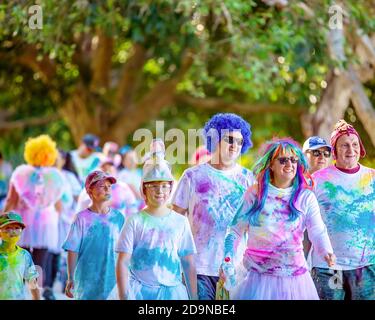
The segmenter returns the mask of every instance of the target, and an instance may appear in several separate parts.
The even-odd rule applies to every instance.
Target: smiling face
[[[358,137],[354,134],[347,135],[345,134],[340,137],[337,141],[335,146],[336,150],[336,163],[337,167],[344,169],[352,169],[357,167],[360,156],[360,145]]]
[[[291,186],[296,175],[297,171],[298,162],[298,158],[293,152],[287,151],[285,153],[281,153],[274,158],[271,162],[270,168],[271,172],[271,176],[273,181],[273,184],[278,187],[282,186],[287,187]]]
[[[143,188],[146,198],[146,204],[151,207],[159,207],[163,205],[168,201],[172,188],[172,182],[156,181],[154,182],[144,183]]]
[[[95,203],[102,203],[111,200],[112,194],[112,184],[107,178],[106,180],[102,180],[95,183],[89,188],[88,193],[94,204]]]
[[[226,133],[222,138],[219,144],[220,156],[221,161],[226,164],[228,164],[232,163],[237,160],[241,152],[242,147],[243,143],[243,137],[240,131],[234,131],[232,132]]]

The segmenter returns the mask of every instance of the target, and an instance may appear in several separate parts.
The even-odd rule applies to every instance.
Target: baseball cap
[[[17,212],[11,211],[0,216],[0,228],[11,224],[18,224],[23,228],[25,228],[27,226],[23,223],[22,218]]]
[[[95,135],[91,134],[86,134],[82,139],[82,141],[87,147],[91,149],[98,150],[99,148],[99,143],[100,139]]]
[[[329,148],[331,152],[332,148],[331,145],[330,145],[322,138],[318,136],[313,136],[309,138],[304,142],[302,151],[305,153],[308,150],[315,150],[320,148],[325,147]]]
[[[113,176],[109,175],[102,171],[97,170],[92,172],[87,176],[85,183],[85,187],[87,191],[94,183],[104,180],[108,180],[113,184],[117,182],[117,181]]]

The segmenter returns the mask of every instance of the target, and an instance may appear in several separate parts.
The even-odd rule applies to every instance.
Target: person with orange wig
[[[45,289],[43,293],[43,297],[48,300],[54,300],[51,282],[48,277],[52,253],[58,249],[58,228],[59,212],[61,209],[61,203],[63,179],[60,172],[56,168],[52,167],[56,161],[58,153],[55,142],[47,135],[42,135],[28,139],[25,145],[24,158],[27,164],[22,164],[16,168],[11,177],[9,190],[6,201],[4,211],[7,212],[13,210],[20,213],[24,222],[28,227],[22,235],[19,244],[22,247],[30,251],[34,262],[42,268],[43,272],[43,286]]]

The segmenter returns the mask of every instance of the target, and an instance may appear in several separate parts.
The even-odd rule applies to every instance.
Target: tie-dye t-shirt
[[[115,246],[117,242],[124,223],[124,217],[119,211],[112,209],[106,214],[101,214],[93,212],[88,209],[77,214],[75,220],[72,225],[68,236],[63,246],[64,250],[78,253],[77,265],[74,274],[74,298],[80,300],[106,300],[116,284],[115,269],[116,254],[115,253]]]
[[[297,200],[296,208],[302,212],[295,221],[288,221],[291,210],[289,204],[293,192],[292,187],[284,189],[277,188],[270,184],[264,207],[259,216],[259,226],[249,225],[249,212],[255,200],[256,186],[249,188],[244,197],[244,202],[234,218],[225,241],[225,248],[226,256],[233,257],[235,250],[235,240],[244,233],[248,232],[247,248],[244,255],[244,266],[248,269],[264,274],[276,276],[297,276],[305,273],[308,269],[307,263],[304,256],[302,241],[306,228],[311,241],[322,257],[333,250],[326,229],[321,217],[317,200],[313,192],[309,190],[303,190]]]
[[[321,170],[313,174],[315,185],[315,192],[320,206],[323,219],[328,229],[329,234],[337,260],[336,265],[331,268],[335,269],[350,270],[370,265],[375,263],[375,170],[361,165],[359,172],[352,174],[348,174],[341,171],[334,166]],[[313,267],[323,267],[324,264],[320,257],[316,255],[313,249],[312,258]]]
[[[206,163],[195,166],[186,170],[180,180],[173,197],[172,203],[183,209],[188,209],[188,216],[197,248],[196,267],[198,274],[213,276],[219,276],[219,269],[224,257],[224,240],[228,226],[232,220],[241,203],[243,194],[249,186],[253,184],[254,180],[252,172],[238,165],[229,170],[218,170],[213,168],[210,164]]]
[[[6,253],[0,252],[0,300],[25,300],[25,289],[24,280],[29,281],[38,277],[38,273],[32,260],[32,258],[29,252],[17,246],[16,250],[11,253]]]
[[[122,232],[117,246],[116,251],[131,254],[130,273],[141,283],[152,286],[175,286],[182,283],[180,258],[189,255],[196,253],[196,250],[188,219],[170,209],[170,212],[164,216],[159,217],[151,215],[144,211],[129,218]]]

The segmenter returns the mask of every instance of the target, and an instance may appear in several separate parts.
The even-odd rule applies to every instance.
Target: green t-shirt
[[[38,273],[29,252],[17,246],[16,250],[11,253],[0,253],[0,300],[25,300],[25,291],[24,280],[29,281],[38,277]]]

